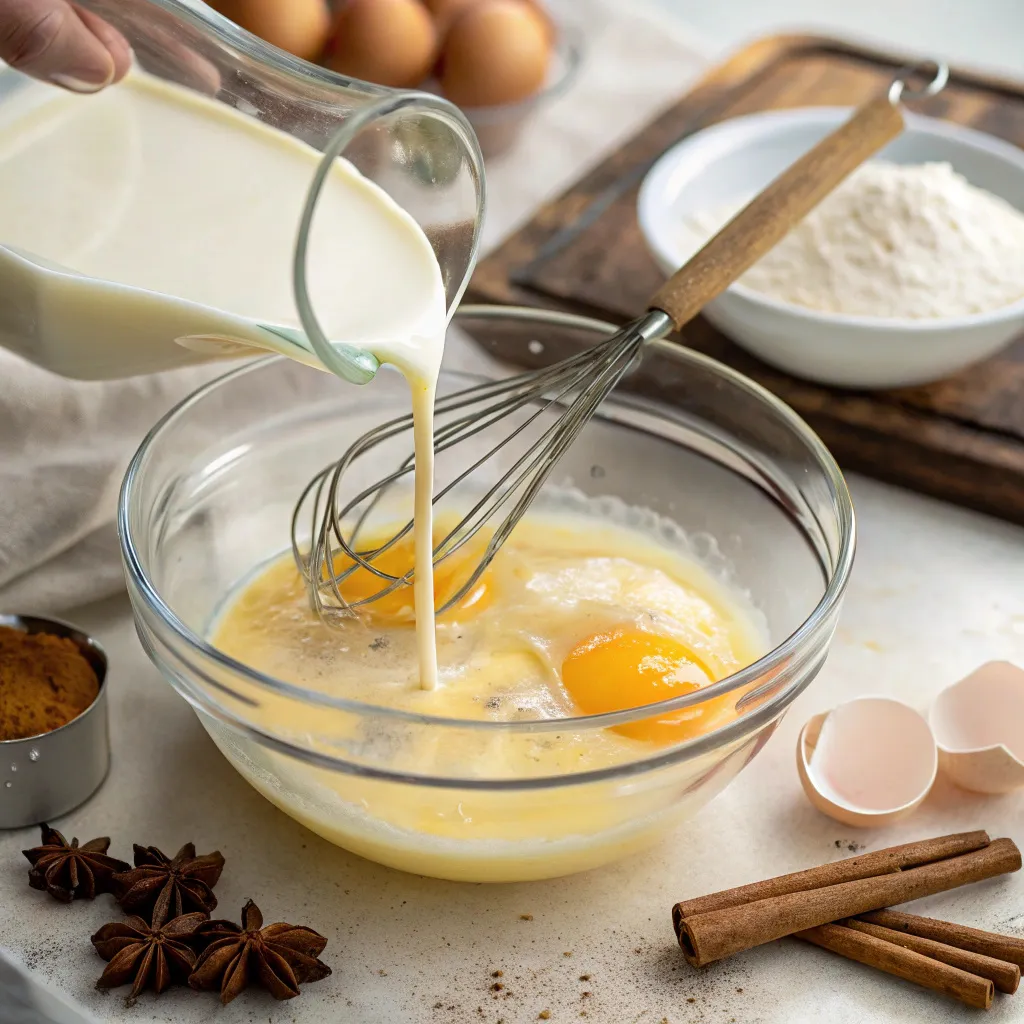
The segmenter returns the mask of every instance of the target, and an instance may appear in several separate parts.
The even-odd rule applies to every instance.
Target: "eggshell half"
[[[930,721],[938,746],[940,768],[959,786],[972,791],[991,794],[1004,793],[1024,786],[1024,669],[1005,661],[986,663],[969,675],[943,690],[933,704],[930,713]]]
[[[937,748],[929,724],[916,710],[901,702],[886,697],[862,697],[811,718],[800,732],[797,750],[798,773],[806,795],[819,811],[851,827],[875,827],[889,824],[910,815],[926,797],[935,780],[938,766]]]

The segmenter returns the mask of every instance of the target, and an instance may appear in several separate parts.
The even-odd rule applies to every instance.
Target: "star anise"
[[[114,876],[113,881],[119,902],[125,911],[155,919],[167,920],[190,911],[211,912],[218,904],[212,890],[220,876],[225,862],[219,851],[197,857],[194,844],[188,843],[171,859],[155,847],[144,847],[134,844],[134,869],[122,871]]]
[[[111,840],[107,837],[96,838],[80,846],[77,838],[72,838],[70,845],[62,834],[44,823],[41,827],[41,845],[22,852],[32,866],[29,873],[29,883],[32,888],[48,891],[54,898],[67,903],[76,898],[93,898],[99,893],[111,891],[113,873],[128,869],[128,863],[106,855]]]
[[[227,1004],[246,988],[252,975],[278,1000],[297,997],[300,984],[320,980],[331,974],[331,969],[317,958],[327,944],[326,938],[309,928],[277,923],[264,927],[262,913],[250,899],[242,909],[242,928],[229,921],[211,921],[202,926],[196,936],[199,943],[213,937],[200,956],[189,981],[191,987],[201,990],[220,989],[222,1003]]]
[[[100,955],[109,962],[95,987],[105,990],[133,983],[127,1002],[129,1007],[148,986],[158,995],[173,983],[185,983],[197,963],[196,952],[186,943],[207,919],[206,913],[194,912],[167,920],[157,917],[151,925],[139,916],[128,917],[125,921],[109,923],[94,934],[91,941]]]

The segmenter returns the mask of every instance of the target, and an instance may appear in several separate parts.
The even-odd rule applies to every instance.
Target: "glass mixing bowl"
[[[229,373],[184,401],[155,427],[134,457],[121,491],[119,525],[128,584],[140,639],[159,670],[192,706],[219,749],[245,778],[274,804],[330,841],[376,861],[418,873],[457,880],[508,881],[551,877],[593,867],[642,848],[688,817],[718,793],[762,748],[788,707],[821,669],[832,637],[854,553],[854,511],[838,468],[820,441],[792,411],[760,387],[726,367],[674,344],[654,342],[567,453],[551,482],[652,510],[682,526],[704,564],[746,590],[765,619],[771,650],[756,663],[700,692],[631,711],[569,719],[509,722],[455,720],[362,704],[273,679],[219,652],[206,638],[226,599],[258,566],[287,549],[293,504],[309,479],[362,432],[409,409],[408,389],[402,377],[385,369],[363,390],[284,359],[261,360]],[[517,776],[482,754],[506,730],[521,744],[586,743],[604,729],[673,711],[725,693],[735,694],[737,717],[711,732],[669,747],[635,741],[635,757],[609,767]],[[578,345],[614,329],[600,322],[541,312],[475,307],[461,310],[450,331],[467,331],[486,345],[514,328],[531,353],[555,336]],[[444,768],[423,774],[402,753],[425,746],[445,751]],[[465,374],[446,372],[439,383],[442,394],[474,382]]]

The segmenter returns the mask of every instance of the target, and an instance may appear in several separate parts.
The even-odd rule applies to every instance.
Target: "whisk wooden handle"
[[[665,312],[679,329],[774,246],[852,171],[902,131],[903,119],[898,105],[885,96],[866,102],[846,122],[811,149],[766,188],[662,286],[652,299],[651,308]]]

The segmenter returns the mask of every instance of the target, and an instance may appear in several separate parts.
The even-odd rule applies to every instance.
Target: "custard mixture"
[[[522,522],[478,583],[457,605],[437,618],[439,685],[435,691],[422,689],[418,675],[411,587],[366,605],[367,614],[342,621],[340,629],[323,624],[310,609],[304,582],[289,555],[260,572],[231,603],[214,630],[215,646],[249,666],[276,678],[371,705],[408,710],[439,717],[496,721],[566,718],[638,707],[692,692],[753,662],[766,647],[752,608],[689,556],[656,543],[638,531],[587,517],[537,513]],[[615,761],[625,743],[675,744],[716,727],[731,717],[736,694],[729,695],[670,715],[616,726],[608,735],[608,757]],[[479,550],[462,550],[435,568],[435,603],[440,608],[468,576]],[[342,584],[343,596],[353,601],[379,589],[380,580],[359,569]],[[412,566],[412,544],[391,549],[376,565],[397,575]],[[432,765],[420,762],[418,770],[429,774]]]

